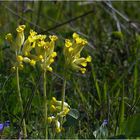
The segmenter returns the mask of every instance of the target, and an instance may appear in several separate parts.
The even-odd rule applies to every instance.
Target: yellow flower
[[[54,51],[51,55],[53,58],[57,56],[57,53],[55,52]]]
[[[24,54],[26,56],[30,55],[29,54],[29,52],[25,51]]]
[[[87,65],[87,62],[83,62],[80,64],[84,67],[88,66]]]
[[[38,42],[38,46],[41,47],[46,47],[46,42],[44,40],[40,40],[42,41]]]
[[[78,37],[77,39],[76,37],[76,44],[82,44],[83,39],[82,41],[82,39]]]
[[[63,51],[65,59],[65,63],[67,67],[68,68],[72,68],[73,70],[80,71],[84,74],[86,71],[87,62],[91,62],[91,56],[86,57],[88,58],[80,57],[80,54],[86,44],[88,43],[87,40],[80,37],[79,36],[77,33],[73,33],[73,41],[72,41],[68,39],[65,40],[65,44],[64,51]]]
[[[82,45],[87,45],[88,43],[86,39],[83,39],[82,41]]]
[[[25,25],[21,25],[16,29],[17,33],[16,42],[15,43],[17,51],[18,50],[20,49],[24,42],[25,36],[24,38],[24,33]]]
[[[55,104],[57,101],[55,97],[52,97],[52,101],[51,99],[52,104]]]
[[[53,40],[53,42],[57,40],[59,38],[55,35],[50,35],[49,37],[52,42]]]
[[[23,61],[23,57],[20,55],[17,56],[17,61],[20,62],[22,62]]]
[[[36,61],[32,59],[30,62],[30,65],[35,66],[36,62]]]
[[[53,116],[47,118],[48,123],[52,123],[52,121],[56,118]]]
[[[68,50],[70,52],[72,52],[74,50],[71,46]]]
[[[13,37],[11,33],[8,33],[5,38],[9,43],[12,43],[13,41]]]
[[[47,121],[48,119],[48,123],[51,123],[52,121],[52,117],[48,117]]]
[[[64,117],[69,113],[70,109],[69,108],[65,108],[64,110],[57,114],[61,117]]]
[[[49,61],[51,62],[49,63],[51,63],[55,62],[54,61],[53,57],[52,59],[51,57]]]
[[[84,68],[79,69],[81,70],[81,71],[83,75],[86,71],[86,69]]]
[[[16,30],[18,33],[23,32],[26,26],[24,25],[19,25],[17,29]]]
[[[87,62],[91,62],[92,59],[91,56],[89,56],[86,58]]]
[[[87,44],[87,41],[86,40],[79,37],[75,39],[77,45],[78,44],[79,44],[83,46]]]
[[[65,46],[68,48],[72,46],[72,42],[68,39],[66,39],[65,42]]]
[[[32,36],[32,37],[36,35],[37,35],[37,31],[36,33],[35,31],[31,29],[30,32],[30,36]]]
[[[62,101],[55,100],[57,99],[54,97],[52,97],[51,104],[55,105],[56,106],[61,106],[62,105]],[[64,107],[69,108],[70,107],[65,101],[64,103]]]
[[[77,33],[73,33],[73,39],[79,38],[79,35]]]
[[[56,107],[53,105],[52,104],[50,108],[51,112],[55,112],[56,111]]]
[[[48,66],[50,67],[47,67],[47,70],[51,72],[53,71],[52,67]]]
[[[38,58],[40,60],[43,62],[44,60],[42,55],[39,55]]]

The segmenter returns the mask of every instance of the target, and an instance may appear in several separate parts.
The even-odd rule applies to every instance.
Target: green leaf
[[[123,39],[123,33],[118,31],[114,31],[113,33],[112,31],[111,37],[114,39]]]
[[[129,118],[125,121],[124,122],[123,124],[122,122],[122,126],[124,134],[129,138],[131,137],[132,138],[140,137],[140,114],[136,114],[138,115],[135,115]]]
[[[98,128],[100,129],[95,130],[93,133],[94,137],[98,139],[101,139],[109,137],[108,136],[108,128],[106,126],[102,125]]]
[[[68,114],[74,118],[77,119],[79,118],[79,114],[78,110],[74,109],[70,109],[70,112]]]

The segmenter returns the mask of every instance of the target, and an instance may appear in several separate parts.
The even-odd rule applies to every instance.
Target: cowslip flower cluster
[[[54,114],[52,116],[48,117],[48,123],[53,124],[51,125],[55,126],[55,129],[56,133],[60,133],[62,129],[60,125],[60,124],[59,120],[64,117],[68,114],[70,110],[70,106],[65,102],[64,103],[64,107],[63,112],[61,108],[62,106],[62,101],[55,100],[57,99],[54,97],[52,97],[51,102],[50,110],[51,114]]]
[[[79,36],[77,33],[73,33],[73,40],[67,39],[65,41],[64,54],[65,58],[65,62],[66,66],[78,71],[80,71],[84,74],[86,71],[86,67],[88,62],[91,62],[91,56],[87,56],[86,58],[82,57],[80,57],[80,54],[84,47],[88,43],[87,40],[80,37]]]
[[[47,71],[52,71],[52,67],[49,65],[54,62],[54,58],[58,55],[56,54],[58,53],[54,52],[55,41],[59,38],[56,37],[58,36],[52,35],[49,36],[49,41],[46,41],[46,35],[36,34],[38,33],[30,29],[30,33],[26,40],[25,39],[24,33],[25,25],[21,25],[16,29],[17,33],[17,36],[15,40],[13,40],[13,37],[11,33],[7,34],[6,37],[6,38],[10,44],[13,50],[15,51],[16,55],[16,62],[14,67],[13,68],[14,70],[17,66],[18,67],[22,69],[25,66],[22,64],[26,63],[30,63],[29,64],[34,67],[35,66],[38,61],[42,69],[49,70]]]

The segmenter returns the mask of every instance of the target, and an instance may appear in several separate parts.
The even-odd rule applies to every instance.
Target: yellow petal
[[[56,57],[57,55],[56,51],[55,53],[54,51],[51,55],[52,57]]]
[[[80,36],[76,33],[73,33],[73,38],[75,39],[79,37]]]
[[[73,51],[74,50],[71,46],[68,50],[69,50],[69,52]]]
[[[87,62],[91,62],[92,59],[91,56],[89,56],[86,58]]]
[[[18,33],[23,32],[26,26],[24,25],[19,25],[17,29],[16,30]]]
[[[84,62],[80,64],[84,67],[88,66],[87,65],[87,64],[88,63]]]
[[[52,42],[53,40],[53,42],[57,40],[59,38],[55,35],[50,35],[49,37]]]
[[[47,70],[51,72],[53,71],[52,67],[47,67]]]
[[[56,111],[56,107],[53,105],[52,104],[50,108],[51,112],[55,112]]]
[[[32,59],[30,62],[30,65],[35,66],[36,62],[36,61]]]
[[[84,68],[79,69],[81,70],[81,71],[83,75],[86,71],[86,69]]]
[[[23,61],[23,57],[20,55],[17,56],[17,61],[20,62],[22,62]]]

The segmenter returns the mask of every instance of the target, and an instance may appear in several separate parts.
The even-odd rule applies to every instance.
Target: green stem
[[[44,121],[45,125],[45,139],[48,139],[48,126],[47,122],[48,114],[47,115],[48,110],[47,103],[47,99],[46,86],[46,69],[44,69],[43,76],[43,88],[44,92],[43,90],[44,94],[44,119],[45,123]],[[45,55],[45,59],[44,64],[46,67],[46,52]]]
[[[17,86],[18,98],[20,105],[21,112],[21,116],[23,116],[24,113],[23,108],[23,103],[20,90],[19,77],[19,70],[17,66],[16,69],[16,74]],[[23,128],[23,137],[26,138],[27,137],[27,133],[26,126],[25,118],[24,117],[22,122]]]
[[[65,96],[66,83],[66,79],[64,75],[63,87],[62,90],[62,97],[61,101],[62,101],[61,111],[65,110],[64,109]],[[62,123],[63,119],[60,120],[61,127],[62,129]]]

